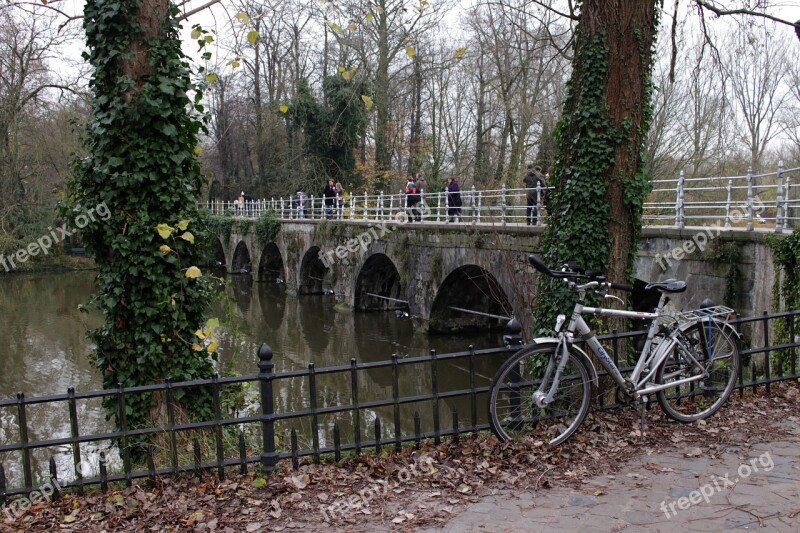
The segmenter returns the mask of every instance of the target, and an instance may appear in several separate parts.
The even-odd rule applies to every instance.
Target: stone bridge
[[[402,224],[347,220],[284,220],[274,242],[257,243],[251,222],[249,232],[241,235],[241,225],[235,223],[228,242],[215,241],[214,260],[232,273],[252,274],[257,281],[283,282],[296,295],[328,293],[334,295],[338,305],[361,311],[403,309],[409,313],[418,328],[434,333],[476,328],[485,329],[504,326],[506,320],[458,311],[463,308],[501,317],[517,316],[528,329],[527,312],[534,300],[537,273],[527,264],[527,253],[538,253],[544,228],[520,224],[476,226],[430,222]],[[751,315],[769,308],[774,276],[772,255],[764,243],[765,232],[730,229],[646,227],[640,242],[636,277],[649,281],[674,277],[686,280],[690,289],[673,300],[678,309],[696,307],[707,297],[734,307],[743,315]]]

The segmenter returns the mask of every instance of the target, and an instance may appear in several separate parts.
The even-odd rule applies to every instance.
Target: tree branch
[[[711,12],[718,16],[733,15],[743,15],[754,16],[766,19],[782,24],[794,27],[795,32],[800,40],[800,20],[793,22],[766,13],[748,9],[724,9],[713,4],[712,4],[710,0],[694,0],[698,6]]]
[[[222,0],[210,0],[210,1],[198,7],[188,11],[181,15],[176,18],[177,21],[181,21],[186,19],[220,2]],[[184,2],[180,5],[186,4],[188,2]]]

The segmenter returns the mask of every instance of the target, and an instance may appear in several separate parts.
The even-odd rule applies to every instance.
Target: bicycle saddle
[[[663,292],[674,293],[679,293],[685,291],[687,287],[685,282],[683,281],[673,279],[670,279],[659,282],[649,283],[644,289],[655,289]]]

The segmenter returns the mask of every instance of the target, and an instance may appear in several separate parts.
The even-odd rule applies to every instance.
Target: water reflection
[[[394,352],[399,358],[423,354],[434,348],[439,352],[464,351],[470,343],[479,348],[500,346],[500,338],[493,334],[429,337],[415,332],[409,318],[398,318],[394,312],[341,312],[334,309],[335,298],[324,295],[290,296],[282,283],[254,283],[250,276],[230,276],[228,286],[229,305],[215,304],[215,313],[226,325],[222,333],[221,358],[225,367],[243,375],[257,372],[257,347],[265,341],[273,348],[276,371],[300,369],[313,362],[317,368],[346,364],[354,357],[361,362],[388,360]],[[101,324],[100,315],[78,310],[93,290],[93,272],[74,272],[59,275],[0,276],[0,315],[4,327],[0,328],[0,399],[10,399],[20,390],[28,396],[63,394],[70,386],[82,392],[101,388],[101,377],[89,360],[89,342],[84,333]],[[28,417],[32,440],[69,436],[69,419],[63,405],[56,408],[30,408]],[[276,405],[282,412],[310,407],[308,378],[285,379],[276,383]],[[348,375],[318,376],[317,406],[343,405],[351,403],[351,386]],[[390,369],[375,369],[359,373],[360,401],[392,398],[393,380]],[[433,379],[429,365],[407,365],[399,373],[400,396],[430,392]],[[437,372],[440,391],[469,386],[469,364],[441,361]],[[99,403],[84,402],[78,405],[81,434],[96,433],[110,429]],[[395,433],[393,408],[364,409],[359,416],[362,438],[371,437],[375,417],[381,417],[384,437]],[[432,402],[417,402],[400,407],[402,429],[413,428],[414,411],[420,412],[423,431],[431,431],[433,422]],[[339,422],[343,440],[351,439],[354,429],[350,413],[320,417],[320,442],[330,442],[334,422]],[[450,427],[452,407],[458,407],[462,424],[470,421],[472,404],[468,398],[441,400],[440,411],[441,428]],[[16,409],[0,409],[0,443],[19,441]],[[110,443],[82,446],[85,472],[96,469],[99,449],[110,451]],[[301,443],[311,440],[310,421],[304,418],[278,428],[284,437],[292,426],[301,432]],[[476,360],[477,385],[486,384],[498,363]],[[5,457],[0,456],[12,479],[19,479],[19,456]],[[54,449],[37,451],[35,459],[43,470],[49,454],[67,451]],[[59,472],[70,472],[72,458],[59,454]],[[484,411],[485,398],[477,398],[477,410]]]

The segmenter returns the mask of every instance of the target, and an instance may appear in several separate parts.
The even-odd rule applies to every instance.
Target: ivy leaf
[[[361,98],[365,105],[367,109],[371,109],[373,106],[373,102],[372,98],[368,95],[361,95]]]
[[[338,24],[333,22],[329,22],[329,27],[336,32],[340,33],[344,32],[343,31],[342,27]]]
[[[199,155],[203,152],[203,148],[201,146],[197,145],[193,150],[193,152],[195,155]]]
[[[160,236],[164,239],[165,239],[169,238],[172,233],[173,230],[169,225],[165,224],[159,224],[156,228]]]
[[[253,44],[258,40],[259,36],[259,32],[254,30],[247,33],[247,39],[250,44]]]
[[[288,106],[285,104],[281,104],[283,105],[280,105],[279,109],[281,113],[285,113],[288,112]]]
[[[180,221],[176,225],[177,228],[181,231],[185,231],[189,225],[190,221],[185,219]]]
[[[454,58],[459,59],[464,55],[467,49],[466,47],[460,47],[454,51]]]
[[[193,39],[197,39],[202,35],[202,31],[200,27],[196,27],[192,30],[191,34],[191,38]]]
[[[201,340],[205,340],[206,336],[204,332],[200,329],[197,329],[199,330],[196,330],[195,335],[197,337]]]
[[[194,245],[195,239],[192,233],[187,231],[180,235],[180,238],[189,242]]]
[[[353,68],[342,73],[342,77],[347,81],[350,81],[355,75],[357,71],[357,69]]]
[[[211,340],[206,348],[207,352],[212,353],[216,352],[216,351],[218,347],[218,340],[215,338]]]
[[[215,318],[209,318],[206,323],[206,327],[213,331],[214,331],[220,327],[220,322],[218,318],[214,317]]]
[[[237,68],[241,66],[241,64],[239,61],[235,60],[232,60],[228,62],[227,65],[232,67],[233,68]]]
[[[415,48],[411,46],[407,46],[409,47],[406,47],[406,54],[410,57],[414,57],[416,54]]]
[[[195,266],[190,266],[187,270],[185,274],[186,277],[190,279],[194,279],[199,278],[202,274],[202,273],[199,268]]]
[[[365,15],[365,19],[369,22],[371,22],[374,20],[374,16],[370,13],[368,13]]]
[[[207,82],[214,83],[218,81],[218,75],[213,73],[206,75]]]
[[[206,35],[204,38],[205,43],[208,44],[212,43],[214,41],[214,37],[210,35]]]
[[[342,66],[339,66],[338,68],[338,72],[343,73],[347,70]]]
[[[159,251],[163,254],[167,254],[171,252],[171,248],[169,246],[165,245],[161,245],[159,248]]]
[[[193,350],[198,352],[203,350],[203,348],[200,344],[194,343],[193,342],[192,347]]]
[[[243,24],[248,24],[251,20],[249,16],[244,12],[240,10],[235,16],[236,19]]]

